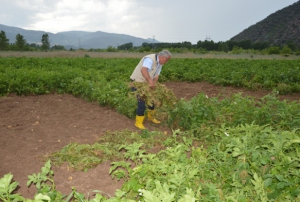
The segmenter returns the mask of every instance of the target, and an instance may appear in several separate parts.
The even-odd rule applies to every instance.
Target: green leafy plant
[[[56,201],[62,200],[63,196],[64,197],[61,193],[56,190],[55,184],[53,179],[54,175],[53,171],[51,169],[51,162],[52,161],[48,160],[41,169],[41,172],[37,174],[33,173],[32,175],[28,175],[29,180],[27,182],[27,186],[29,186],[33,183],[36,187],[38,191],[39,197],[39,199],[44,200],[48,198],[49,196],[49,201],[53,201],[58,200]]]
[[[2,178],[0,180],[0,197],[1,201],[6,202],[18,201],[22,201],[25,199],[19,194],[12,193],[17,189],[19,183],[17,182],[12,182],[13,176],[12,174],[7,174]]]
[[[131,132],[127,130],[108,133],[92,145],[72,143],[50,156],[52,162],[47,161],[38,174],[29,175],[28,186],[34,184],[38,190],[33,200],[26,199],[26,201],[127,201],[222,201],[300,201],[299,156],[299,127],[300,123],[299,102],[279,101],[276,94],[300,92],[299,60],[239,60],[217,59],[174,59],[167,63],[173,68],[165,68],[160,81],[206,81],[217,85],[245,87],[254,90],[273,89],[272,93],[259,100],[237,94],[227,98],[220,96],[212,99],[201,93],[189,101],[177,99],[171,90],[166,88],[162,83],[158,83],[156,90],[150,90],[147,85],[135,82],[131,83],[139,90],[132,93],[128,87],[128,76],[132,71],[138,59],[110,59],[76,58],[71,60],[63,58],[48,59],[34,58],[2,58],[0,62],[0,94],[16,93],[19,95],[42,94],[54,92],[69,93],[89,101],[96,101],[99,105],[108,106],[129,117],[134,117],[136,95],[142,96],[148,104],[155,103],[158,107],[158,118],[166,121],[174,134],[166,135],[158,131]],[[72,168],[86,170],[105,161],[112,161],[109,173],[118,180],[124,179],[124,185],[120,190],[116,190],[115,197],[105,198],[100,191],[95,191],[96,195],[91,199],[73,189],[67,197],[56,190],[50,163],[57,165],[67,161]],[[12,174],[6,174],[0,181],[0,195],[2,201],[22,201],[23,197],[15,193],[18,183],[12,181]]]

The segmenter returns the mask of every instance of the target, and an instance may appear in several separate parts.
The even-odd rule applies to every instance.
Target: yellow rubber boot
[[[140,130],[146,129],[143,124],[143,123],[145,116],[140,116],[136,115],[136,119],[135,126],[140,129],[142,129]]]
[[[150,110],[149,112],[148,110],[147,118],[148,116],[148,120],[156,124],[160,124],[161,122],[153,117],[155,113],[155,110]]]

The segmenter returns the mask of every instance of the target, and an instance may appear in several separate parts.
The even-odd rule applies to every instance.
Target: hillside
[[[235,36],[229,40],[237,41],[250,40],[253,42],[268,42],[272,45],[277,45],[281,46],[286,44],[292,41],[296,46],[300,47],[300,1],[297,2],[274,13],[269,16],[263,20],[251,26]]]
[[[34,43],[41,44],[42,35],[46,33],[48,34],[51,46],[55,45],[60,45],[64,46],[68,49],[69,48],[82,48],[86,49],[95,48],[106,48],[109,46],[117,47],[117,46],[131,42],[135,46],[141,46],[143,42],[151,43],[152,40],[140,38],[128,35],[122,34],[108,33],[99,31],[95,32],[79,31],[71,31],[61,32],[54,34],[49,32],[29,30],[24,29],[15,27],[8,26],[0,24],[0,30],[2,30],[6,33],[6,37],[9,39],[9,43],[15,43],[15,38],[17,34],[21,34],[29,44]]]

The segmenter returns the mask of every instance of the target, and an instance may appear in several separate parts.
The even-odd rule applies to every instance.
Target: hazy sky
[[[215,42],[228,40],[250,26],[262,20],[271,14],[292,4],[299,0],[0,0],[0,24],[27,29],[45,31],[53,33],[75,30],[84,31],[100,31],[112,33],[125,34],[143,38],[154,38],[159,41],[164,42],[179,42],[188,41],[194,44],[199,40],[203,41],[208,37]]]

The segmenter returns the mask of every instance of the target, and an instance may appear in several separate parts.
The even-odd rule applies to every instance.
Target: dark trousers
[[[141,96],[137,95],[137,102],[138,100],[137,106],[136,115],[140,116],[144,116],[144,115],[146,108],[146,104],[144,100],[139,97]],[[154,110],[154,104],[151,106],[148,105],[148,109],[153,110]],[[132,91],[136,91],[137,89],[133,87],[132,86]]]

